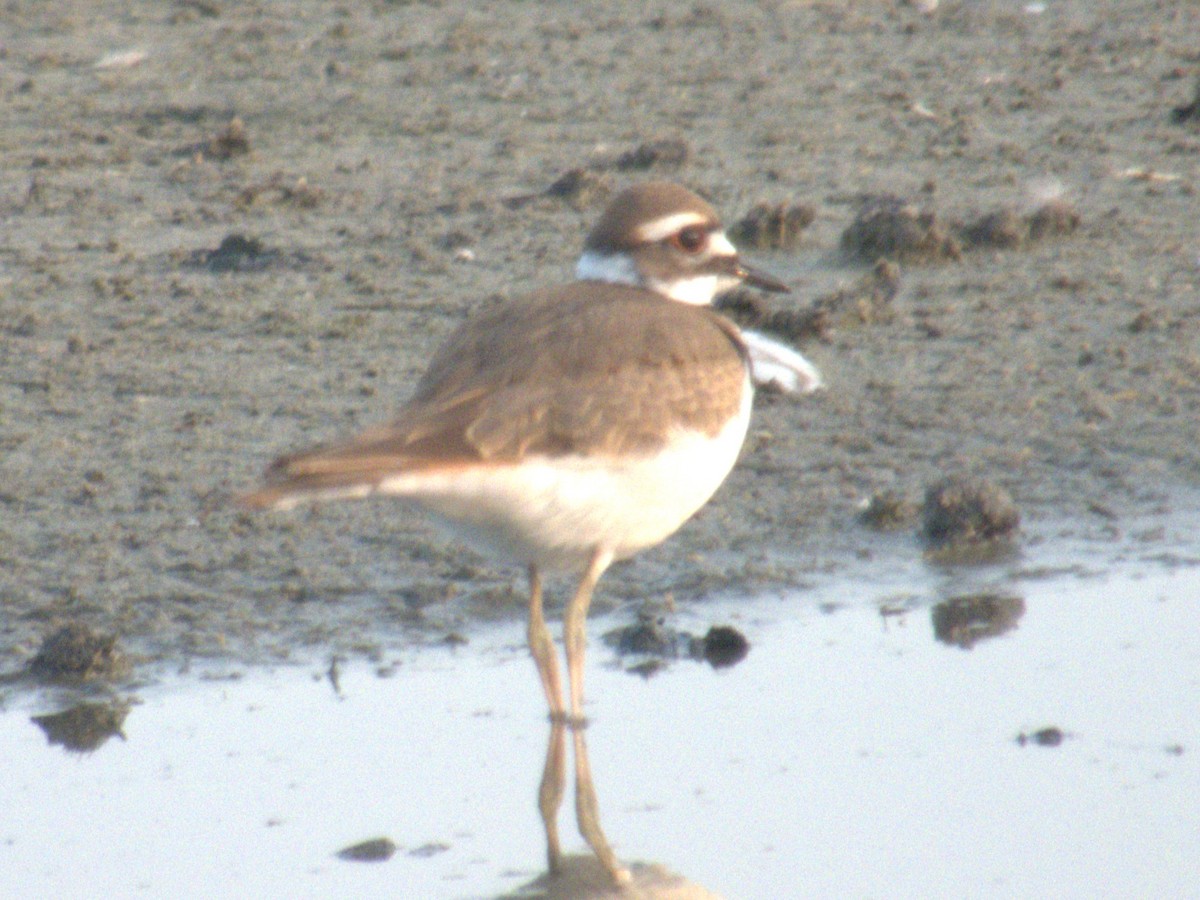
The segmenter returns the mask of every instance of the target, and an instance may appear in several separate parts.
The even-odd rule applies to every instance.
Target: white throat
[[[717,292],[723,289],[721,278],[713,273],[668,281],[647,278],[645,285],[648,289],[679,302],[694,305],[710,305]],[[737,283],[737,279],[723,279],[731,286]]]
[[[630,256],[621,253],[608,255],[585,251],[579,258],[576,269],[576,279],[643,287],[675,301],[695,305],[710,305],[717,293],[735,286],[741,281],[734,276],[707,274],[671,279],[643,278]]]

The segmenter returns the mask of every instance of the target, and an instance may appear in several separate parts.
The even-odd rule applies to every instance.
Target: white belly
[[[381,481],[377,492],[404,496],[415,500],[479,548],[518,561],[546,567],[577,566],[597,548],[608,548],[617,559],[662,542],[707,502],[732,469],[746,436],[753,393],[748,380],[739,412],[715,438],[698,432],[680,432],[658,453],[633,457],[529,457],[519,465],[483,466],[444,472],[401,474]]]

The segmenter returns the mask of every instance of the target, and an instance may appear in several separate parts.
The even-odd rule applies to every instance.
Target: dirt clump
[[[129,660],[118,646],[116,636],[100,634],[83,623],[71,622],[51,633],[44,641],[28,667],[30,674],[41,680],[55,682],[75,682],[118,679],[129,672]]]

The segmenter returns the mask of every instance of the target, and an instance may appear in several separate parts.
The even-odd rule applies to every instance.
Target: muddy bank
[[[954,471],[988,478],[1010,492],[1031,535],[1045,522],[1074,521],[1076,534],[1121,537],[1129,521],[1174,511],[1200,480],[1200,250],[1195,231],[1200,128],[1171,111],[1192,99],[1200,9],[1188,2],[1022,3],[945,3],[933,16],[885,3],[720,4],[634,13],[617,3],[558,10],[517,3],[478,9],[459,4],[9,4],[0,23],[0,217],[0,669],[20,668],[61,622],[82,621],[146,656],[278,655],[299,644],[367,654],[410,635],[429,640],[478,616],[521,616],[520,577],[465,552],[383,502],[250,517],[228,504],[277,453],[380,420],[405,396],[433,347],[472,306],[569,276],[583,234],[612,188],[646,175],[675,178],[706,193],[731,222],[761,203],[808,206],[816,215],[786,250],[756,250],[756,259],[797,289],[778,309],[804,309],[871,271],[842,247],[865,198],[891,195],[944,222],[977,222],[1001,209],[1019,216],[1061,197],[1079,217],[1071,232],[898,263],[900,283],[883,316],[844,318],[802,344],[830,385],[814,399],[761,397],[741,464],[710,506],[673,541],[606,576],[598,605],[666,593],[683,598],[802,582],[808,572],[844,569],[882,540],[856,518],[860,501],[885,489],[918,501],[929,484]]]

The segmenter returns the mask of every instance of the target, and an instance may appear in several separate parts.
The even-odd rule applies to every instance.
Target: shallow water
[[[1185,896],[1200,891],[1195,852],[1200,820],[1200,568],[1160,541],[1150,551],[1079,546],[1069,557],[1037,546],[1002,564],[952,569],[875,559],[855,578],[841,578],[787,595],[724,599],[682,608],[675,624],[699,632],[714,620],[735,624],[753,643],[747,659],[725,671],[682,659],[648,680],[628,673],[598,635],[628,619],[618,613],[591,621],[588,741],[605,829],[622,859],[656,861],[727,897]],[[491,624],[472,633],[469,646],[399,649],[381,669],[360,660],[342,665],[336,690],[324,663],[273,669],[209,666],[171,674],[139,690],[119,736],[84,754],[53,745],[29,717],[52,709],[60,696],[11,694],[1,718],[0,896],[350,896],[487,897],[516,889],[542,871],[545,850],[534,800],[548,736],[541,693],[516,626]],[[964,647],[934,638],[934,603],[980,589],[1006,598],[1011,630]],[[349,863],[334,856],[341,847],[384,835],[400,848],[386,863]],[[568,799],[560,822],[567,851],[580,850]],[[1059,746],[1041,746],[1031,736],[1048,726],[1062,730]]]

